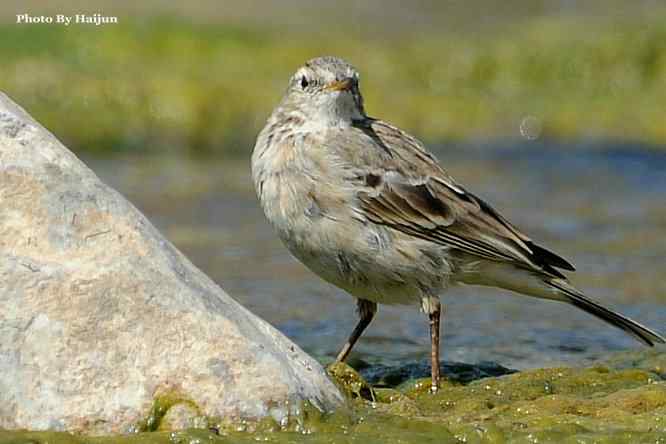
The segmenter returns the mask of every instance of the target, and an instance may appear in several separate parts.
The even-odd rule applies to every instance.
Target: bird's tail
[[[603,306],[599,303],[590,299],[563,279],[550,276],[518,268],[508,264],[488,261],[475,273],[462,274],[460,280],[466,284],[493,286],[540,298],[565,302],[575,306],[596,317],[626,332],[645,344],[652,346],[656,343],[666,343],[666,339],[657,333],[638,323],[626,317]]]
[[[554,288],[566,298],[565,301],[606,322],[624,331],[649,346],[653,346],[657,343],[665,343],[666,339],[657,333],[638,323],[626,317],[603,306],[597,302],[590,299],[565,281],[560,279],[547,280],[547,284]]]

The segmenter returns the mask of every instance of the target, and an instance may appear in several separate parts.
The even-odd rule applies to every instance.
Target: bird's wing
[[[380,121],[369,121],[361,130],[383,150],[379,156],[362,156],[363,169],[369,173],[364,186],[357,194],[361,209],[367,219],[377,224],[389,226],[406,234],[447,246],[490,260],[508,262],[556,277],[564,277],[556,268],[574,270],[573,266],[563,258],[535,244],[484,201],[458,185],[440,166],[418,141],[395,127]]]

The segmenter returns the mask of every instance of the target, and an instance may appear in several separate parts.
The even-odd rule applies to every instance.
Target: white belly
[[[280,231],[280,237],[292,254],[314,272],[328,282],[341,288],[355,297],[385,304],[419,304],[424,296],[436,294],[447,286],[451,266],[444,258],[446,250],[415,238],[408,237],[392,229],[362,222],[349,217],[342,220],[333,220],[326,218],[315,219],[309,218],[302,222],[308,225],[307,230],[293,230]],[[438,261],[433,261],[433,255],[439,255]]]

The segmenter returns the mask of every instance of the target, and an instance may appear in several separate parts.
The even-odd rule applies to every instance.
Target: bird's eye
[[[305,76],[302,76],[300,84],[303,89],[304,89],[310,84]]]

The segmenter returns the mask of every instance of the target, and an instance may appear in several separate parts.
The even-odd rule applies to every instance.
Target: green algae
[[[141,432],[153,432],[158,430],[161,428],[163,420],[169,411],[174,407],[178,405],[186,405],[200,416],[200,412],[198,406],[192,401],[186,397],[175,392],[167,392],[155,397],[153,404],[147,417],[136,426],[136,431]]]
[[[17,443],[158,443],[245,443],[261,441],[272,443],[487,443],[666,443],[666,380],[663,376],[666,365],[666,352],[658,349],[620,354],[586,368],[554,368],[530,370],[498,376],[469,380],[449,371],[458,369],[470,376],[470,367],[447,365],[446,379],[436,395],[429,392],[429,378],[415,378],[398,382],[393,387],[370,385],[358,372],[343,364],[333,364],[328,371],[349,399],[347,406],[327,415],[306,404],[290,413],[288,420],[278,423],[271,419],[208,429],[215,421],[210,419],[199,428],[173,432],[163,429],[162,421],[171,409],[184,403],[192,407],[192,402],[173,393],[158,398],[140,430],[155,432],[101,437],[88,437],[52,432],[0,432],[0,444]],[[410,371],[394,370],[404,375]]]
[[[340,389],[350,398],[361,398],[375,402],[376,396],[373,389],[359,373],[349,366],[343,363],[337,362],[328,366],[327,371],[328,373],[337,384]]]

